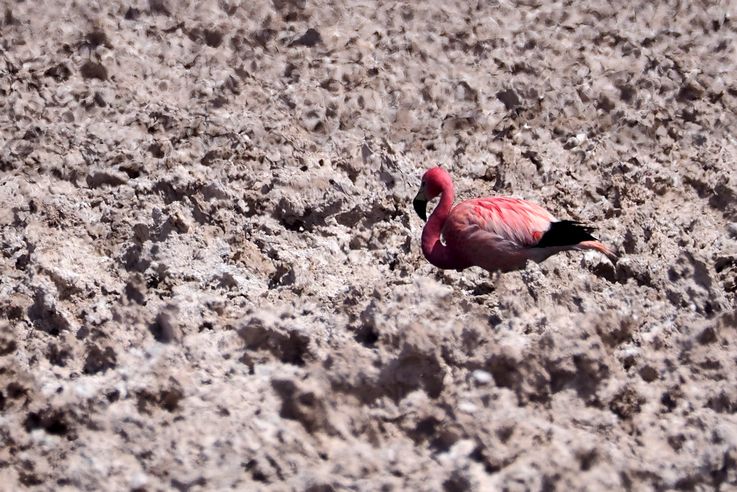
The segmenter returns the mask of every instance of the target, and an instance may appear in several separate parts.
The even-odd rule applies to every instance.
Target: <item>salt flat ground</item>
[[[737,485],[737,135],[737,9],[734,2],[548,2],[540,1],[322,2],[313,0],[72,2],[3,2],[0,42],[0,483],[14,490],[448,490],[726,490]],[[597,224],[599,237],[622,254],[616,266],[594,253],[569,253],[497,279],[478,269],[440,273],[418,251],[422,224],[410,207],[423,170],[438,163],[450,170],[461,198],[504,194],[536,200],[559,217]]]

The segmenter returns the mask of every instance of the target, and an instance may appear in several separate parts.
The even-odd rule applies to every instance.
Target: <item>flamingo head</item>
[[[450,186],[452,186],[450,174],[446,170],[438,166],[430,169],[423,175],[419,191],[413,201],[413,206],[417,214],[423,221],[427,221],[426,207],[427,209],[427,203],[439,195]]]

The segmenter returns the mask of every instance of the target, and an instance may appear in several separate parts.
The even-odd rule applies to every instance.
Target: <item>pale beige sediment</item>
[[[737,485],[737,185],[735,7],[728,2],[674,6],[659,3],[427,2],[420,6],[390,2],[234,1],[5,2],[0,25],[0,483],[13,489],[56,490],[261,490],[497,490],[710,489]],[[616,267],[595,252],[565,254],[493,280],[482,271],[437,272],[419,254],[420,223],[410,206],[422,171],[439,162],[451,170],[461,199],[502,193],[533,199],[559,217],[599,224],[598,236],[622,255]]]

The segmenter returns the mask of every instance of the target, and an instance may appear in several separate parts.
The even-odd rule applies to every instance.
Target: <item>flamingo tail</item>
[[[617,255],[609,248],[592,235],[593,228],[575,221],[564,220],[551,223],[550,227],[542,236],[534,248],[563,247],[582,250],[590,249],[601,252],[613,261],[617,261]]]

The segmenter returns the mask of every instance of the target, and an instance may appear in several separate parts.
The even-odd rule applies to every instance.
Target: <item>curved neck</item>
[[[422,250],[424,255],[430,263],[441,269],[455,269],[462,268],[461,262],[453,256],[449,248],[440,241],[441,233],[446,220],[450,213],[454,199],[454,191],[451,183],[443,187],[440,202],[429,218],[423,230],[422,237]]]

